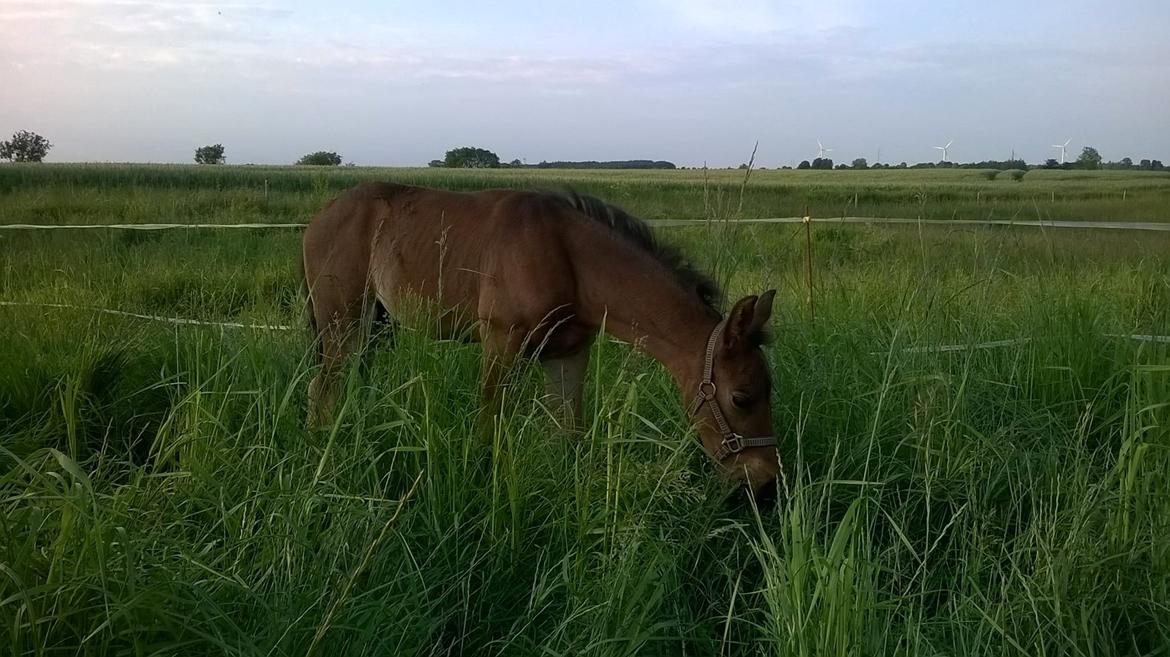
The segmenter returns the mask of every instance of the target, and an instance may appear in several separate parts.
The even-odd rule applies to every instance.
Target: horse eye
[[[732,397],[731,399],[734,406],[741,409],[747,409],[751,404],[751,400],[749,396],[743,393],[732,393]]]

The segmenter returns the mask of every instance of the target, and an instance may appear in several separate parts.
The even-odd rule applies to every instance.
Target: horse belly
[[[479,285],[478,276],[472,267],[461,266],[451,259],[444,259],[444,254],[433,243],[427,244],[425,240],[399,240],[384,241],[375,252],[376,258],[371,264],[371,281],[376,297],[395,321],[429,333],[436,337],[473,339],[477,338],[476,303]]]

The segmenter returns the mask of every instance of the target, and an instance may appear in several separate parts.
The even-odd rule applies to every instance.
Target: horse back
[[[358,300],[371,294],[395,316],[418,298],[440,314],[443,332],[457,332],[476,322],[492,321],[524,326],[539,324],[545,316],[573,307],[575,286],[570,254],[564,248],[565,213],[572,210],[550,195],[512,190],[456,192],[388,183],[364,183],[341,194],[314,218],[304,236],[305,275],[315,302],[320,295]],[[323,299],[322,306],[339,307],[344,301]]]

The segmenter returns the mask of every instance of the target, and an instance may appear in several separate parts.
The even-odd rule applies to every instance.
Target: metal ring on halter
[[[702,381],[699,386],[699,394],[704,400],[709,401],[714,400],[717,392],[717,387],[713,381],[708,380],[706,381]],[[709,392],[705,387],[709,385]]]

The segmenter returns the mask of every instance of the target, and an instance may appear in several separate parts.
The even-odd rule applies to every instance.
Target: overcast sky
[[[839,162],[859,157],[890,162],[937,160],[933,146],[952,140],[951,160],[966,161],[1019,155],[1035,162],[1058,154],[1050,145],[1071,138],[1070,158],[1085,145],[1095,145],[1106,159],[1154,157],[1170,162],[1170,0],[914,1],[621,0],[489,2],[334,0],[327,2],[123,0],[0,0],[0,137],[24,128],[43,134],[56,144],[48,160],[189,162],[198,145],[221,142],[231,163],[289,163],[310,150],[333,150],[357,164],[419,165],[460,144],[487,147],[507,160],[652,158],[723,167],[745,161],[758,138],[760,165],[778,166],[813,157],[820,138]]]

